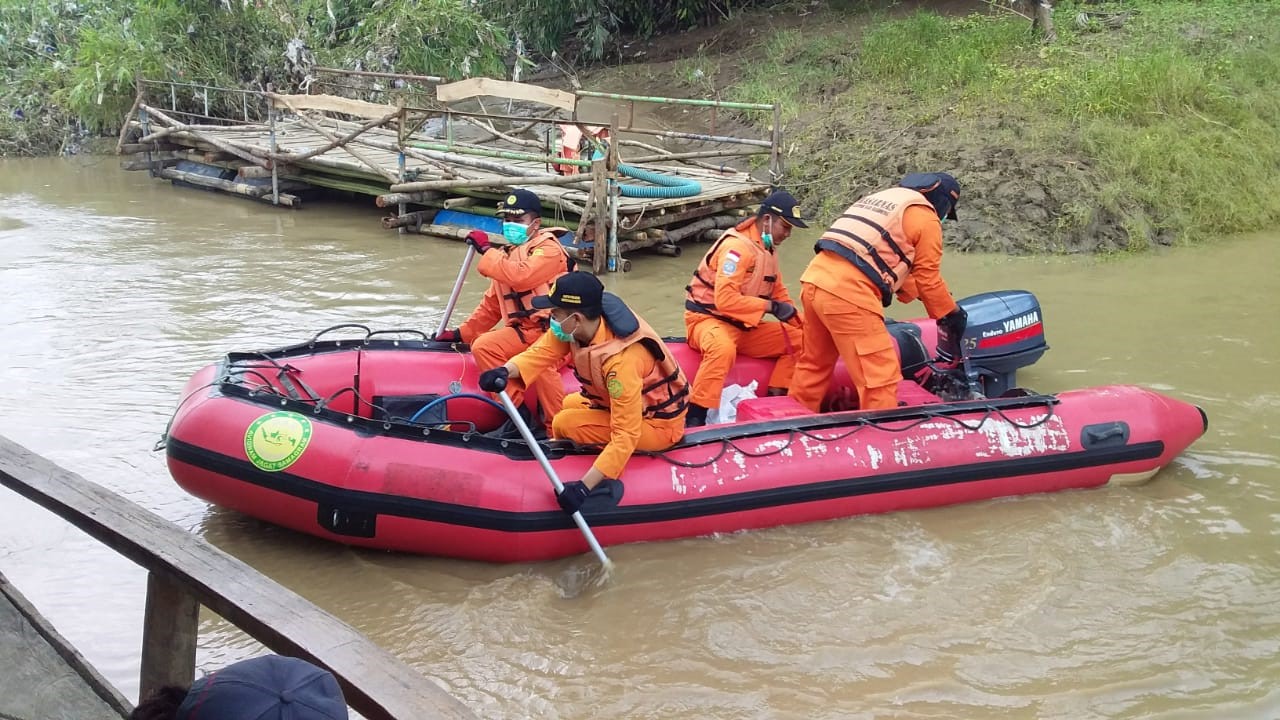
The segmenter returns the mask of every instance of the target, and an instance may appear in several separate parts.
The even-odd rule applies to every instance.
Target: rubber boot
[[[686,428],[691,428],[705,426],[707,414],[709,409],[694,403],[689,403],[685,420],[685,424]]]

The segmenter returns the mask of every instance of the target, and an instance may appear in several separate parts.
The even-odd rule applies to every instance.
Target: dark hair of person
[[[156,690],[138,705],[130,714],[128,720],[174,720],[177,714],[178,709],[188,693],[188,688],[177,686],[163,686]]]

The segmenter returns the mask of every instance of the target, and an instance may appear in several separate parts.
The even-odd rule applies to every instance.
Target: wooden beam
[[[437,86],[437,99],[445,104],[479,96],[489,96],[528,101],[561,108],[571,112],[575,109],[577,98],[572,94],[539,86],[480,77]]]
[[[145,698],[160,688],[168,685],[185,686],[191,683],[195,675],[196,648],[198,632],[199,604],[175,578],[161,571],[152,570],[148,576],[144,616],[139,696]]]
[[[368,720],[431,718],[438,720],[475,720],[475,715],[436,684],[339,619],[194,534],[61,467],[6,438],[0,436],[0,483],[57,515],[116,552],[151,571],[166,573],[208,608],[277,653],[303,658],[330,670],[340,682],[347,703]]]

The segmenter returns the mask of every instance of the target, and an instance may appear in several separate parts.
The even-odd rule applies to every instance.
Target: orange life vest
[[[862,198],[847,209],[821,237],[815,245],[815,252],[828,251],[850,262],[869,277],[880,291],[882,304],[887,308],[891,303],[895,292],[900,288],[910,272],[914,260],[915,246],[903,231],[902,222],[906,209],[916,204],[934,208],[920,192],[903,188],[894,187]]]
[[[653,369],[643,380],[644,417],[656,419],[677,418],[687,407],[688,383],[682,369],[668,350],[658,334],[643,320],[626,309],[626,323],[637,328],[628,335],[618,335],[608,317],[603,318],[615,336],[600,344],[581,346],[575,341],[570,343],[574,372],[582,386],[581,393],[593,406],[603,409],[610,408],[610,395],[603,369],[604,362],[633,344],[640,343],[658,360]]]
[[[518,329],[523,326],[535,325],[544,331],[549,327],[550,310],[538,310],[531,307],[530,302],[533,297],[550,293],[551,282],[543,283],[530,290],[518,291],[493,279],[495,292],[499,299],[508,325]],[[505,248],[508,258],[515,262],[527,262],[535,250],[541,249],[545,252],[557,253],[563,257],[565,264],[565,273],[573,270],[573,262],[559,241],[558,236],[569,231],[565,227],[542,228],[528,241],[520,245],[511,245]]]
[[[726,239],[732,237],[744,239],[748,254],[732,261],[748,268],[748,276],[741,285],[742,294],[771,301],[779,275],[778,259],[775,253],[764,248],[743,232],[757,220],[753,217],[743,221],[723,234],[704,256],[686,289],[686,310],[710,315],[741,329],[749,329],[744,323],[719,313],[714,303],[716,267],[711,264],[716,257]]]

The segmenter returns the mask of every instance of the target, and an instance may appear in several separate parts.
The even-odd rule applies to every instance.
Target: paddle
[[[466,277],[477,251],[473,245],[468,244],[468,249],[443,314],[440,325],[433,337],[437,337],[446,330],[454,310]]]
[[[498,391],[498,395],[508,414],[540,464],[543,470],[551,481],[557,496],[563,491],[563,485],[542,450],[529,428],[520,415],[505,389]],[[584,536],[591,549],[598,558],[606,571],[612,571],[613,563],[606,555],[596,539],[592,531],[579,511],[574,513],[572,517]]]

